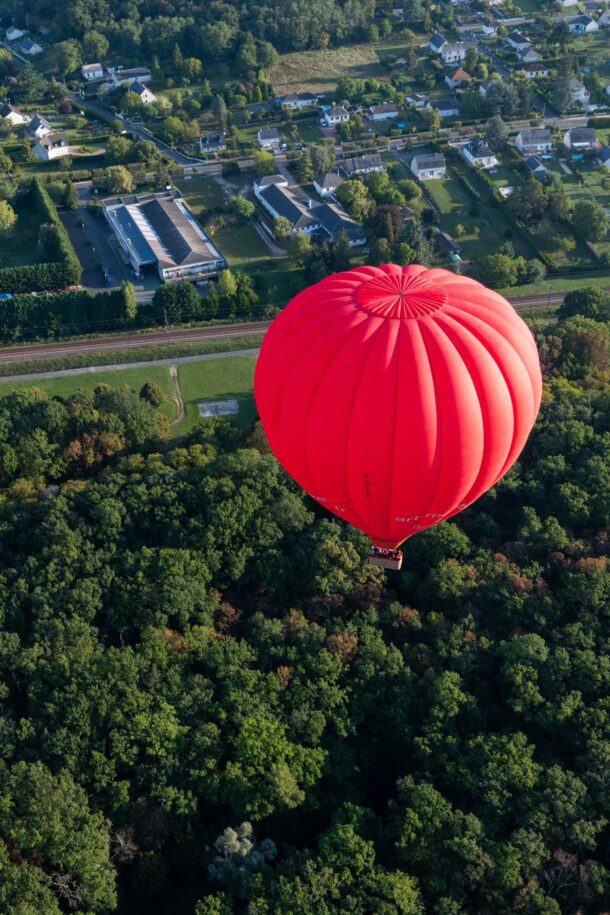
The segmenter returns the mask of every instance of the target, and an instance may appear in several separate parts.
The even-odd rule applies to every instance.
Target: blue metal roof
[[[113,215],[120,227],[122,233],[128,241],[136,256],[140,264],[157,263],[157,258],[150,245],[140,230],[126,206],[122,205],[115,208]]]

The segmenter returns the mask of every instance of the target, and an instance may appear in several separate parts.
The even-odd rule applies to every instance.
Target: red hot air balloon
[[[539,410],[542,383],[537,349],[528,328],[505,298],[474,281],[442,269],[391,265],[360,267],[333,275],[298,294],[273,322],[264,339],[255,373],[255,396],[259,414],[273,452],[287,472],[320,504],[370,536],[382,565],[400,567],[399,545],[407,538],[460,512],[496,483],[509,470],[523,448]]]

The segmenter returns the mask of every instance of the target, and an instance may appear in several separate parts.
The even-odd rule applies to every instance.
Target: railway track
[[[212,327],[195,327],[168,329],[142,333],[118,334],[97,337],[93,339],[78,339],[56,342],[32,344],[23,344],[7,347],[0,347],[0,363],[8,363],[43,358],[147,348],[151,346],[160,345],[203,342],[208,340],[233,339],[265,332],[271,324],[270,320],[246,323],[219,325]],[[558,292],[511,298],[514,308],[541,308],[559,304],[563,301],[565,293]]]

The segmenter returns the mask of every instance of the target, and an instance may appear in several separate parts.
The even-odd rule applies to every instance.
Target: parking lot
[[[61,217],[76,251],[83,268],[82,284],[93,290],[98,291],[118,286],[124,281],[131,281],[135,287],[138,301],[149,301],[160,283],[157,273],[152,269],[147,271],[142,280],[135,277],[106,221],[103,217],[89,213],[86,205],[91,198],[89,181],[78,185],[79,205],[76,210],[70,212],[62,211]],[[109,282],[105,281],[103,266],[109,276]]]

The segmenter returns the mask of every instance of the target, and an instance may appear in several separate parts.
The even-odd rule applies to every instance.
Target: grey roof
[[[36,47],[42,47],[38,43],[27,37],[22,43],[21,47],[27,51],[31,50]]]
[[[97,63],[85,64],[81,67],[82,72],[98,71],[102,69],[101,63]]]
[[[429,42],[435,49],[440,50],[444,44],[447,44],[447,40],[441,33],[435,32],[430,36]]]
[[[342,161],[340,168],[349,176],[360,172],[364,172],[373,169],[378,169],[383,167],[383,163],[380,154],[371,154],[358,157],[349,158]]]
[[[140,208],[148,221],[167,249],[171,259],[168,263],[162,256],[158,258],[162,265],[168,264],[187,265],[216,259],[216,254],[198,233],[193,223],[180,209],[173,198],[165,197],[158,197],[142,204]]]
[[[381,113],[398,112],[398,106],[393,103],[385,103],[383,104],[373,105],[368,109],[373,113]]]
[[[29,124],[26,129],[26,133],[33,135],[39,127],[43,127],[48,130],[51,130],[51,126],[47,120],[43,117],[40,114],[36,113],[31,120]]]
[[[315,183],[320,187],[324,189],[333,189],[342,184],[345,179],[336,171],[330,171],[325,174],[320,176],[315,179]]]
[[[275,139],[279,139],[279,133],[277,128],[260,128],[257,135],[259,140],[263,140],[267,139],[270,140]]]
[[[344,231],[351,240],[358,240],[364,237],[364,233],[361,227],[340,207],[335,204],[329,203],[324,203],[314,207],[311,212],[316,222],[318,222],[335,242]]]
[[[525,161],[525,165],[528,169],[531,172],[537,177],[541,178],[547,174],[547,170],[540,160],[533,156],[531,156]]]
[[[0,117],[4,118],[8,117],[11,113],[16,113],[22,116],[22,112],[10,103],[6,102],[0,108]]]
[[[113,71],[115,77],[118,81],[130,79],[136,79],[139,77],[150,76],[151,72],[148,68],[142,67],[135,67],[131,68],[118,68]]]
[[[448,233],[439,230],[434,235],[434,240],[440,249],[449,254],[455,254],[460,252],[460,245],[452,239]]]
[[[445,168],[445,158],[443,154],[439,153],[432,153],[430,154],[423,154],[418,156],[414,156],[410,163],[412,167],[414,163],[418,169],[428,169]]]
[[[521,136],[523,145],[546,144],[550,144],[552,141],[551,131],[547,128],[531,128],[522,130],[519,135]]]
[[[474,158],[480,158],[493,157],[493,152],[485,142],[477,138],[473,138],[466,146],[466,148]]]
[[[325,112],[325,116],[333,116],[337,117],[341,116],[350,115],[346,108],[342,106],[334,106]]]
[[[571,128],[568,132],[571,145],[582,144],[595,145],[596,139],[596,132],[594,128],[580,127],[575,128]]]
[[[211,133],[209,134],[202,134],[200,137],[200,145],[205,146],[217,146],[226,145],[225,133]]]
[[[522,33],[517,30],[513,30],[507,37],[506,40],[515,42],[520,44],[525,43],[529,44],[530,43],[529,39],[525,37]]]
[[[286,95],[282,99],[283,102],[290,101],[316,101],[319,96],[313,93],[309,92],[300,92]]]
[[[263,188],[260,192],[267,202],[279,216],[283,216],[294,225],[298,225],[303,226],[314,221],[309,216],[309,211],[305,203],[288,189],[286,186],[280,186],[276,184],[272,184]]]
[[[457,98],[451,99],[445,99],[435,100],[431,102],[431,107],[436,109],[440,111],[459,110],[459,102]]]
[[[570,20],[571,24],[577,24],[575,23],[581,24],[584,26],[588,25],[595,21],[591,16],[584,14],[577,16]]]
[[[69,142],[67,136],[62,133],[57,133],[53,134],[49,134],[38,141],[38,145],[48,149],[53,148],[68,146]]]
[[[257,184],[260,189],[267,187],[271,185],[287,185],[287,180],[283,175],[275,174],[277,175],[266,176],[258,179]]]

